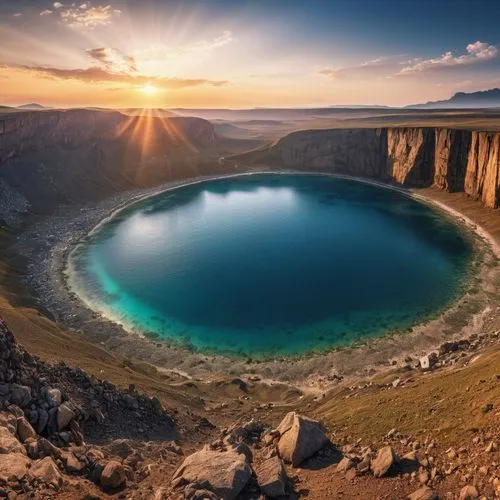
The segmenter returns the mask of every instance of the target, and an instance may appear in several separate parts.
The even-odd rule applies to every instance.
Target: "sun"
[[[149,96],[155,95],[157,91],[156,87],[155,87],[150,83],[148,83],[141,87],[141,91],[145,94]]]

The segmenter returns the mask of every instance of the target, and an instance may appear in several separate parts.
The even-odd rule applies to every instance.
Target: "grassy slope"
[[[332,428],[338,430],[341,434],[362,437],[367,440],[376,440],[382,438],[393,426],[403,433],[415,435],[429,433],[439,438],[442,443],[455,443],[465,440],[477,429],[485,429],[497,422],[500,405],[500,394],[497,377],[500,373],[500,350],[498,346],[484,353],[470,365],[464,368],[432,373],[417,378],[408,387],[381,391],[364,389],[347,399],[343,398],[351,392],[347,389],[337,390],[328,395],[325,401],[314,410],[314,414]],[[488,403],[493,403],[494,410],[484,414],[481,409]]]

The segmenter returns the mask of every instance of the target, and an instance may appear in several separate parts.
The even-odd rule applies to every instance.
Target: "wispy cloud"
[[[190,59],[197,60],[201,60],[205,58],[211,53],[217,49],[221,48],[235,41],[232,31],[226,30],[219,35],[211,39],[200,40],[180,47],[171,47],[161,44],[152,46],[134,51],[133,55],[144,62],[164,62],[181,59],[186,60]]]
[[[40,16],[45,16],[50,15],[54,12],[50,11],[52,10],[46,9],[40,12]]]
[[[98,48],[88,49],[86,52],[91,60],[98,63],[108,70],[108,71],[122,73],[135,73],[138,71],[134,57],[123,54],[118,50],[106,47],[100,47]]]
[[[324,68],[317,71],[321,75],[327,76],[333,79],[347,79],[360,80],[371,79],[380,77],[384,77],[398,70],[402,65],[407,63],[408,59],[403,55],[398,55],[394,56],[385,56],[366,61],[361,64],[337,68]]]
[[[466,52],[460,55],[454,55],[450,50],[438,57],[429,59],[419,59],[411,61],[409,65],[401,69],[398,75],[405,75],[425,72],[431,70],[447,67],[452,67],[477,63],[483,61],[488,61],[498,57],[499,51],[497,47],[481,41],[477,41],[466,46]]]
[[[56,7],[60,13],[60,17],[63,23],[70,27],[79,28],[93,29],[97,27],[110,24],[114,18],[121,15],[122,11],[111,6],[113,5],[99,6],[89,6],[89,4],[83,3],[78,6],[65,7],[58,2],[55,3],[61,6]]]
[[[179,89],[204,85],[215,86],[221,86],[229,84],[228,81],[204,79],[205,78],[181,78],[159,77],[121,72],[114,72],[102,67],[95,67],[71,69],[66,69],[53,67],[22,65],[5,65],[0,65],[0,69],[7,70],[17,70],[29,72],[44,77],[62,80],[72,80],[94,84],[107,84],[112,83],[130,87],[140,87],[148,84],[152,84],[159,89]]]

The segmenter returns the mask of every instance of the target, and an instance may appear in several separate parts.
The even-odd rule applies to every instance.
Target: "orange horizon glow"
[[[470,40],[453,51],[442,48],[427,56],[400,54],[394,50],[387,55],[374,55],[366,43],[364,56],[339,39],[335,44],[313,45],[305,24],[302,32],[287,33],[285,28],[272,20],[252,18],[250,7],[239,16],[224,16],[222,10],[215,15],[203,7],[203,2],[193,2],[193,7],[170,9],[165,2],[149,7],[121,2],[114,4],[83,3],[79,5],[40,0],[19,4],[24,10],[0,8],[0,105],[17,105],[34,102],[53,107],[164,108],[192,108],[315,107],[334,105],[383,105],[401,106],[416,102],[448,98],[457,91],[473,91],[500,85],[500,78],[494,78],[475,70],[495,63],[500,53],[497,47],[484,41]]]

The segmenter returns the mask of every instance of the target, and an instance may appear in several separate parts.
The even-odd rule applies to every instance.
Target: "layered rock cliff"
[[[281,139],[267,149],[233,157],[240,164],[260,164],[298,169],[316,169],[369,178],[415,187],[435,186],[451,192],[464,192],[480,201],[488,207],[495,208],[500,205],[500,133],[438,128],[408,128],[351,129],[312,130],[295,132]]]
[[[204,119],[183,117],[161,118],[153,116],[129,116],[113,111],[70,110],[63,111],[21,112],[0,116],[0,218],[8,222],[16,213],[29,207],[37,212],[49,209],[57,204],[97,200],[126,189],[151,186],[174,179],[202,173],[210,159],[215,166],[218,162],[205,153],[217,139],[214,126]]]

